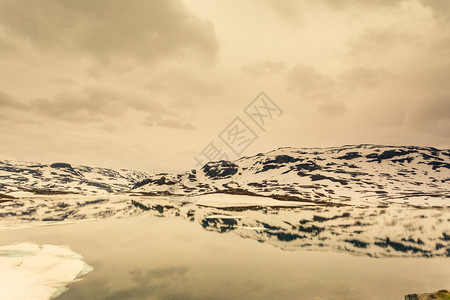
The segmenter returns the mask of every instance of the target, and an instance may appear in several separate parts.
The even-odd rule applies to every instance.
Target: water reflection
[[[122,219],[106,219],[94,222],[83,222],[65,225],[49,226],[3,231],[0,237],[0,244],[9,244],[16,241],[25,240],[41,244],[46,243],[68,246],[85,257],[85,262],[94,267],[94,271],[85,276],[83,280],[72,285],[59,299],[309,299],[401,299],[405,294],[417,291],[436,290],[445,286],[450,278],[450,268],[448,260],[443,258],[373,258],[326,251],[283,251],[268,242],[279,241],[277,237],[270,236],[272,240],[260,243],[252,236],[256,230],[239,228],[245,220],[242,213],[238,219],[238,213],[223,211],[211,219],[209,209],[200,217],[200,213],[193,215],[193,222],[188,222],[172,211],[173,217],[169,217],[169,210],[163,219],[152,216]],[[198,221],[216,219],[225,220],[227,215],[238,223],[227,233],[217,234],[215,226],[204,229]],[[251,234],[252,238],[242,238],[239,230]],[[277,224],[271,223],[282,228],[283,219]],[[284,242],[290,246],[295,241]],[[277,215],[287,212],[280,210]]]
[[[245,238],[250,238],[273,245],[286,250],[309,249],[315,250],[324,249],[374,257],[397,256],[418,256],[429,257],[450,255],[448,228],[447,224],[448,212],[444,210],[421,211],[413,209],[395,207],[383,208],[357,208],[353,207],[335,208],[314,208],[265,209],[235,212],[231,213],[213,209],[208,209],[207,217],[203,217],[198,221],[204,229],[221,233],[232,231]],[[191,222],[196,219],[191,217]]]
[[[79,196],[72,198],[61,198],[23,199],[4,204],[0,209],[0,215],[6,227],[11,226],[38,224],[58,224],[62,222],[110,218],[121,218],[146,215],[161,217],[177,217],[186,221],[200,224],[204,230],[220,233],[232,232],[243,238],[248,238],[286,250],[322,250],[343,252],[374,257],[421,257],[450,256],[448,219],[450,214],[446,206],[421,209],[412,206],[395,204],[379,206],[349,206],[331,207],[316,205],[306,205],[297,207],[265,206],[229,207],[218,208],[179,202],[172,202],[165,198],[121,196],[98,199]]]
[[[172,290],[171,289],[170,285],[174,285],[178,282],[186,280],[187,273],[189,269],[188,267],[165,267],[167,268],[147,269],[149,270],[141,269],[136,269],[129,272],[129,275],[131,282],[130,286],[116,291],[112,291],[105,293],[104,289],[100,288],[97,293],[102,295],[103,299],[111,300],[132,299],[148,299],[154,297],[159,299],[164,295],[164,291]],[[171,292],[170,299],[186,299],[186,295],[181,294],[177,295]]]

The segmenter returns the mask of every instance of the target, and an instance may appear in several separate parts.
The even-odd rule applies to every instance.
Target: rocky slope
[[[439,290],[439,291],[431,293],[415,294],[410,294],[405,296],[405,300],[446,300],[450,299],[450,292],[447,290]]]

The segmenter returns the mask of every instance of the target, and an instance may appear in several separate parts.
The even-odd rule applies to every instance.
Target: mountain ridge
[[[30,192],[36,194],[62,194],[66,193],[85,194],[114,193],[126,192],[137,182],[154,173],[151,172],[122,169],[115,170],[107,168],[76,165],[60,162],[45,164],[30,162],[6,160],[0,160],[0,193],[5,194],[15,192]]]
[[[399,201],[415,199],[420,203],[425,199],[430,203],[441,203],[450,195],[450,149],[438,149],[434,147],[408,146],[389,146],[369,144],[321,148],[317,147],[282,147],[268,152],[242,157],[233,161],[211,161],[201,167],[177,174],[164,172],[136,171],[123,169],[117,170],[105,168],[73,165],[65,163],[45,164],[0,160],[0,194],[6,194],[19,191],[26,191],[36,193],[74,193],[89,194],[112,193],[135,193],[143,195],[164,195],[193,196],[212,193],[240,191],[244,193],[264,196],[295,197],[300,200],[315,201],[324,201],[353,204],[371,200],[381,203],[395,199]]]
[[[449,197],[450,165],[450,150],[431,147],[405,146],[384,146],[368,144],[321,148],[304,148],[284,147],[264,153],[243,157],[233,161],[219,161],[206,163],[203,167],[178,174],[158,173],[136,184],[131,191],[156,195],[196,195],[239,190],[265,196],[273,195],[294,196],[306,200],[324,200],[344,202],[351,202],[357,198],[377,198],[381,200],[396,198],[428,197],[445,199]]]

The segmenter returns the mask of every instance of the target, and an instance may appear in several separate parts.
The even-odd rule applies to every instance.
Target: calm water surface
[[[178,218],[138,217],[125,219],[109,219],[64,225],[48,226],[2,231],[0,235],[0,246],[25,241],[41,244],[67,245],[74,251],[84,256],[86,262],[95,269],[80,281],[70,285],[69,290],[57,299],[402,299],[407,293],[432,291],[450,287],[450,262],[448,258],[373,258],[342,253],[313,251],[286,251],[252,239],[244,239],[231,232],[221,233],[204,231],[200,224],[190,223]]]

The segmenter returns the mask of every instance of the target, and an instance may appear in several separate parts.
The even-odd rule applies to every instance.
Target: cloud
[[[118,96],[110,92],[92,89],[85,89],[77,92],[69,91],[61,92],[53,97],[36,99],[31,101],[30,105],[36,113],[58,119],[73,122],[100,121],[104,119],[104,117],[122,117],[127,104],[121,103]]]
[[[339,76],[339,80],[350,89],[361,88],[374,88],[391,76],[390,73],[384,70],[367,66],[362,67],[356,67],[348,69]]]
[[[446,136],[450,136],[450,95],[446,95],[444,96],[436,97],[426,100],[422,100],[414,104],[409,107],[406,116],[406,123],[411,126],[423,131],[438,132]]]
[[[280,75],[284,73],[286,67],[285,63],[284,63],[280,61],[271,61],[267,60],[262,62],[254,64],[246,65],[242,67],[242,71],[247,75],[254,77],[270,77]]]
[[[169,268],[147,269],[149,270],[135,269],[130,272],[130,280],[132,285],[122,289],[106,291],[104,298],[108,300],[123,299],[139,299],[152,297],[150,298],[177,299],[194,299],[187,291],[177,292],[177,288],[186,280],[186,274],[191,270],[187,267],[167,267]]]
[[[318,106],[318,111],[322,113],[323,114],[333,117],[346,113],[348,110],[347,106],[342,102],[336,101],[328,101],[323,103]]]
[[[191,123],[174,117],[155,115],[157,114],[150,114],[152,115],[148,115],[144,120],[142,124],[151,127],[162,127],[174,129],[187,130],[195,129],[195,126]]]
[[[339,74],[332,76],[322,73],[312,67],[301,64],[297,64],[289,70],[286,76],[287,87],[288,91],[298,94],[303,100],[309,100],[316,103],[317,112],[331,117],[335,117],[341,115],[350,111],[349,106],[353,105],[355,100],[352,96],[358,91],[367,91],[375,88],[385,81],[391,76],[388,72],[380,69],[368,66],[348,68]]]
[[[349,48],[346,57],[349,63],[358,64],[367,64],[381,61],[388,55],[392,53],[393,49],[410,46],[412,47],[411,43],[417,47],[417,37],[414,38],[412,35],[405,31],[401,31],[387,27],[372,27],[374,28],[369,28],[355,35],[348,39],[347,44]]]
[[[193,99],[191,98],[208,97],[220,93],[222,87],[220,83],[215,79],[215,75],[208,74],[199,74],[194,70],[174,69],[171,69],[156,73],[153,77],[147,84],[148,87],[152,92],[162,94],[169,94],[176,98]]]
[[[202,104],[213,102],[224,92],[225,84],[222,78],[210,70],[199,70],[193,67],[187,69],[180,67],[175,67],[153,73],[144,84],[148,91],[152,94],[154,98],[161,102],[164,102],[174,110],[182,111],[189,110],[191,112],[200,108]]]
[[[156,115],[170,115],[167,109],[157,102],[150,99],[149,96],[137,94],[131,92],[117,91],[110,87],[87,87],[80,90],[68,90],[61,92],[50,98],[41,98],[30,101],[29,106],[34,113],[43,116],[47,116],[56,119],[75,123],[92,122],[99,122],[112,118],[119,119],[125,117],[127,113],[134,111],[152,113]]]
[[[6,40],[6,38],[5,38],[0,35],[0,51],[1,57],[5,58],[9,58],[14,57],[15,53],[18,51],[16,47]]]
[[[301,7],[299,2],[295,0],[285,0],[281,1],[277,0],[264,0],[265,3],[272,9],[275,14],[284,20],[289,21],[299,20],[301,15]]]
[[[38,49],[47,53],[55,53],[67,55],[77,58],[86,56],[100,63],[108,65],[134,63],[154,63],[167,59],[177,59],[189,57],[197,58],[208,63],[213,62],[218,51],[219,45],[212,24],[201,19],[192,13],[178,0],[156,0],[152,1],[138,0],[125,3],[119,0],[98,0],[94,2],[87,0],[70,0],[60,1],[42,0],[34,1],[18,0],[14,1],[0,0],[0,29],[7,33],[9,38],[18,40],[31,46],[34,51]]]
[[[284,20],[292,23],[294,20],[296,23],[301,22],[308,17],[311,10],[315,8],[321,8],[327,11],[332,10],[340,11],[357,10],[364,11],[376,9],[388,9],[397,7],[406,0],[368,0],[364,1],[354,0],[327,0],[307,1],[285,0],[281,1],[277,0],[263,0],[266,5],[278,16]],[[422,0],[425,1],[434,1],[432,0]],[[440,0],[443,1],[447,0]]]
[[[25,107],[22,103],[17,100],[10,95],[0,90],[0,108],[3,109],[7,108],[24,109]]]
[[[446,23],[450,20],[450,1],[446,0],[420,0],[420,3],[426,7],[428,7],[432,10],[433,14],[437,20]]]
[[[352,0],[343,0],[339,1],[331,0],[322,0],[321,2],[329,7],[337,9],[356,8],[363,9],[367,9],[393,7],[397,6],[405,0],[368,0],[364,1]]]
[[[348,89],[348,86],[344,86],[337,76],[337,80],[331,76],[318,71],[312,67],[301,64],[297,64],[289,70],[286,76],[287,85],[287,89],[292,92],[299,94],[303,99],[312,101],[317,103],[316,106],[318,112],[327,116],[334,117],[346,113],[348,110],[347,106],[344,102],[340,100],[345,89]]]
[[[321,73],[314,68],[313,67],[301,64],[297,64],[289,70],[286,76],[287,86],[289,91],[298,93],[300,95],[305,99],[310,100],[321,100],[332,99],[335,87],[335,82],[332,77],[325,74]]]
[[[74,122],[98,121],[102,120],[104,116],[114,117],[123,116],[123,111],[117,101],[117,97],[111,94],[104,94],[89,90],[84,90],[78,94],[67,92],[60,93],[51,98],[42,98],[31,101],[30,105],[38,114],[49,116],[53,118]]]
[[[436,61],[431,60],[424,63],[413,73],[409,75],[409,82],[412,88],[420,89],[428,94],[433,93],[438,96],[436,97],[441,99],[441,95],[445,95],[450,93],[450,88],[449,84],[450,76],[450,63],[440,62],[439,60],[442,58],[436,58],[435,57]]]
[[[301,64],[298,64],[289,70],[286,76],[287,89],[300,95],[307,99],[316,100],[331,100],[337,97],[341,97],[348,94],[356,89],[370,89],[376,87],[392,75],[387,71],[369,66],[363,66],[347,68],[338,75],[332,76],[322,73],[312,67]]]

